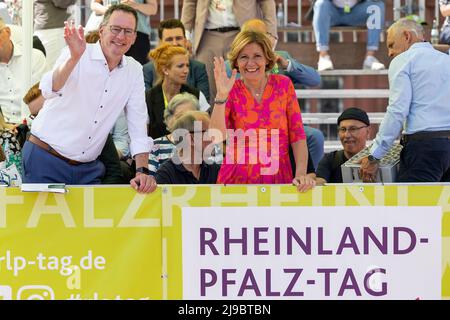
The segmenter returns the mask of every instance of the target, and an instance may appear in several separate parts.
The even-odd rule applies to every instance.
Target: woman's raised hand
[[[217,97],[220,99],[226,99],[234,84],[236,79],[237,70],[233,68],[232,74],[230,78],[227,76],[225,62],[223,57],[214,57],[214,74],[217,92]]]

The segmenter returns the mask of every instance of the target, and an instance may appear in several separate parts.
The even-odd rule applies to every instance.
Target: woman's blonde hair
[[[154,61],[155,68],[158,74],[162,78],[164,78],[164,74],[163,69],[166,68],[170,68],[172,64],[172,60],[174,56],[179,55],[184,55],[188,56],[188,52],[184,47],[174,46],[170,44],[163,44],[150,51],[148,57]]]
[[[231,45],[231,49],[228,54],[228,58],[230,62],[232,68],[238,69],[238,65],[237,62],[239,54],[243,49],[243,48],[249,44],[254,43],[258,44],[261,47],[267,62],[265,70],[267,71],[271,70],[274,66],[276,62],[276,58],[271,46],[272,45],[270,39],[263,33],[255,31],[240,31],[233,41]]]

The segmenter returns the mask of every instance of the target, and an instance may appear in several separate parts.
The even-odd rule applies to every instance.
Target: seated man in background
[[[341,170],[341,165],[365,148],[370,132],[370,123],[369,118],[366,112],[358,108],[349,108],[342,113],[338,118],[337,123],[339,136],[343,149],[334,151],[326,154],[320,162],[316,171],[317,179],[317,184],[321,185],[325,183],[341,183],[343,182]]]
[[[176,150],[172,134],[171,133],[173,125],[178,118],[189,111],[199,111],[200,109],[199,100],[193,95],[185,92],[174,96],[167,106],[164,111],[164,122],[169,133],[161,137],[154,140],[154,146],[149,155],[149,169],[152,175],[154,175],[161,165],[166,161],[172,157]]]
[[[22,46],[23,30],[22,26],[10,24],[7,24],[11,31],[11,38],[12,42]],[[33,48],[40,50],[44,55],[45,57],[46,55],[46,51],[44,46],[42,42],[38,36],[34,35],[33,38]],[[4,22],[6,22],[5,19]]]
[[[22,26],[20,26],[13,24],[7,24],[5,25],[11,29],[11,38],[12,42],[22,46],[22,40],[23,30]],[[47,53],[44,46],[38,36],[34,35],[33,38],[33,48],[37,49],[43,53],[45,58],[47,54]]]
[[[172,128],[174,143],[176,146],[176,153],[171,159],[164,162],[159,168],[155,175],[155,178],[158,184],[215,184],[219,173],[220,165],[216,163],[209,163],[205,162],[207,147],[211,144],[212,140],[207,138],[210,119],[208,113],[200,111],[190,111],[185,114],[176,120]],[[200,136],[199,140],[196,135]]]
[[[168,19],[161,22],[158,30],[159,44],[167,43],[187,49],[187,41],[185,37],[185,28],[181,21],[177,19]],[[205,64],[189,58],[189,71],[187,81],[188,85],[201,91],[205,96],[208,103],[210,98],[209,91],[209,84]],[[158,79],[153,62],[148,62],[143,66],[144,80],[146,90],[151,89]]]
[[[313,25],[316,41],[316,46],[319,53],[318,71],[330,70],[334,68],[332,61],[329,55],[329,35],[330,27],[338,25],[355,26],[368,26],[367,39],[367,48],[366,57],[363,63],[363,69],[380,70],[386,67],[376,59],[374,55],[379,47],[380,34],[384,26],[385,6],[383,1],[379,0],[316,0],[313,5],[314,6]]]
[[[0,17],[0,107],[6,122],[9,124],[16,125],[20,124],[23,120],[21,104],[22,98],[28,88],[23,87],[26,83],[25,78],[26,73],[24,60],[25,56],[22,50],[22,45],[14,40],[10,27],[6,26]],[[32,49],[31,81],[35,83],[39,81],[45,69],[45,57],[43,53],[36,49]]]

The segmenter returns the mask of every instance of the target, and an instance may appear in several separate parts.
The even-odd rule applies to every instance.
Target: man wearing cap
[[[350,108],[346,110],[339,116],[337,121],[339,137],[343,146],[343,150],[337,150],[327,154],[323,157],[318,166],[317,173],[317,184],[332,183],[341,183],[343,182],[341,170],[341,165],[353,156],[358,153],[366,147],[366,142],[369,137],[370,129],[370,122],[366,112],[358,108]]]
[[[394,142],[398,138],[403,127],[402,143],[403,147],[400,157],[400,165],[397,178],[397,182],[450,182],[450,92],[448,85],[450,81],[450,59],[448,55],[434,49],[430,43],[424,41],[423,27],[415,21],[405,19],[401,19],[388,28],[387,39],[387,44],[390,57],[394,57],[390,65],[389,72],[390,96],[386,113],[370,151],[370,155],[361,160],[361,175],[364,182],[373,182],[378,170],[378,162],[391,148]]]

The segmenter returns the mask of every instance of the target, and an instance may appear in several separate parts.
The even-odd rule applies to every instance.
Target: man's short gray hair
[[[405,30],[410,31],[415,33],[418,38],[423,38],[424,36],[424,29],[422,25],[413,20],[406,18],[401,18],[392,25],[389,29],[393,30],[397,33]]]
[[[189,93],[185,92],[176,95],[172,98],[164,112],[164,121],[166,125],[167,125],[170,119],[175,113],[177,108],[181,105],[186,103],[190,103],[194,109],[195,110],[200,110],[199,100],[193,95]]]
[[[137,29],[138,20],[138,16],[137,11],[133,8],[127,5],[123,4],[116,4],[109,7],[104,14],[102,22],[100,23],[100,27],[106,26],[109,22],[111,16],[114,12],[115,11],[120,11],[131,14],[134,16],[135,20],[135,29]]]

